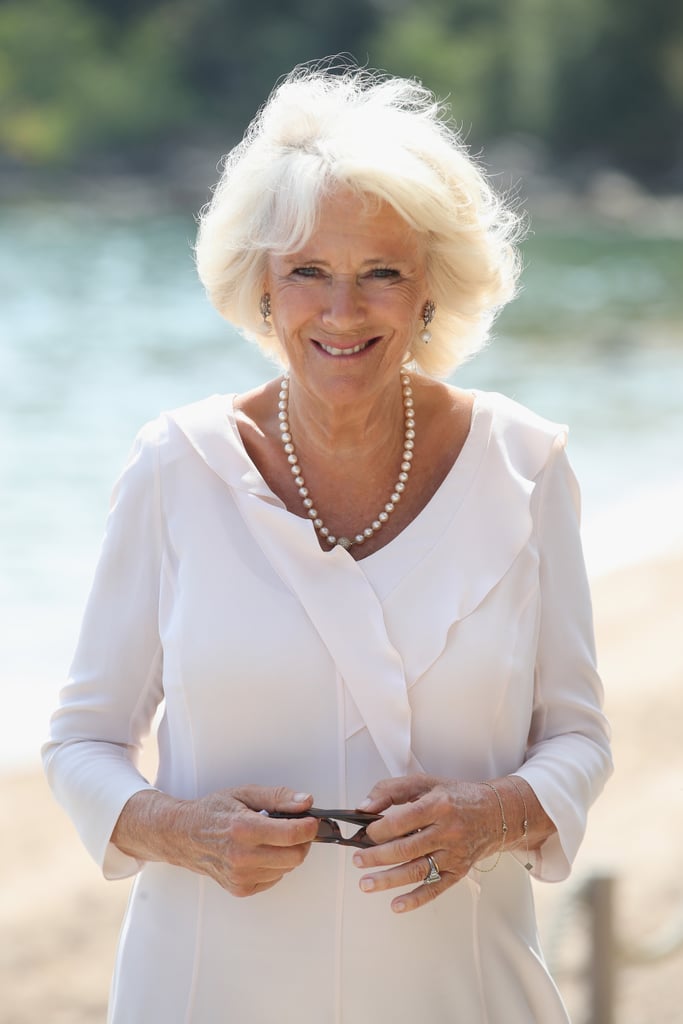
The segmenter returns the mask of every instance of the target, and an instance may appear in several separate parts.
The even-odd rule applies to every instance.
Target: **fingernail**
[[[406,910],[406,905],[403,901],[399,900],[392,904],[392,910],[397,913],[400,913]]]
[[[371,802],[372,802],[369,797],[368,797],[358,804],[358,809],[361,810],[369,806],[370,806]]]
[[[355,866],[360,867],[364,866],[362,855],[356,852],[353,857],[353,862]]]
[[[375,887],[375,882],[371,877],[361,879],[360,884],[360,889],[366,892],[372,891]]]
[[[294,802],[304,802],[310,799],[310,794],[300,792],[295,794],[292,798]]]

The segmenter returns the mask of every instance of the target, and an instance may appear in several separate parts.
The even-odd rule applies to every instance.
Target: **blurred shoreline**
[[[571,224],[576,218],[594,220],[606,226],[627,227],[646,237],[683,238],[683,196],[679,191],[654,191],[620,169],[593,161],[577,161],[560,169],[550,166],[540,141],[526,136],[512,136],[492,141],[484,150],[482,165],[500,192],[513,197],[514,204],[529,212],[532,222]],[[223,153],[219,150],[184,146],[166,158],[164,168],[145,173],[107,159],[69,168],[42,168],[16,164],[9,161],[0,162],[0,208],[37,205],[92,206],[110,215],[130,216],[139,213],[197,212],[209,199],[220,174]],[[236,141],[227,140],[224,152]]]
[[[577,907],[568,917],[568,897],[594,872],[614,874],[618,881],[618,930],[621,941],[645,948],[674,924],[675,909],[683,900],[683,884],[679,869],[680,843],[679,808],[683,794],[683,750],[679,741],[680,694],[683,677],[683,611],[680,600],[683,548],[664,557],[617,570],[595,580],[593,590],[600,666],[606,689],[606,706],[614,732],[615,773],[591,815],[588,832],[570,881],[563,886],[535,886],[542,936],[560,985],[577,1024],[582,1022],[584,990],[580,980],[588,948]],[[69,1024],[91,1024],[103,1020],[117,934],[129,887],[127,883],[105,883],[81,846],[73,828],[54,801],[41,774],[34,769],[0,774],[0,826],[4,838],[0,851],[0,928],[5,938],[0,955],[0,1024],[42,1024],[47,1020]],[[646,1018],[672,1024],[680,1019],[679,989],[683,952],[659,963],[620,971],[617,1018],[621,1024],[641,1024]],[[558,920],[570,920],[558,933]]]

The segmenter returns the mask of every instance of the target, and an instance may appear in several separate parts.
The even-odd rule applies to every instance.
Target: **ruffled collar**
[[[474,611],[506,573],[528,540],[532,529],[530,502],[536,479],[561,428],[533,414],[500,395],[476,391],[471,429],[461,452],[436,494],[412,523],[383,548],[357,562],[342,549],[321,550],[312,523],[288,512],[279,498],[270,490],[245,450],[235,420],[231,398],[219,395],[168,414],[206,464],[228,485],[243,519],[277,574],[296,595],[329,650],[360,717],[355,725],[366,725],[390,774],[397,775],[420,769],[411,751],[411,716],[409,690],[442,653],[450,626]],[[429,602],[430,615],[421,617],[420,630],[413,629],[415,601]]]

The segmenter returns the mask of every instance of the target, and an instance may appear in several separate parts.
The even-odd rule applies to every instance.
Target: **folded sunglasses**
[[[319,820],[318,832],[314,841],[322,843],[333,843],[338,845],[361,848],[367,848],[375,845],[366,833],[367,826],[373,822],[381,819],[384,815],[358,811],[331,809],[323,809],[312,807],[306,811],[300,812],[260,812],[272,818],[289,819],[313,817]],[[351,836],[347,838],[342,833],[338,821],[360,826],[358,830]]]

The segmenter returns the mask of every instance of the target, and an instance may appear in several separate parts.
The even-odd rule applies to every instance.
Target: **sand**
[[[595,809],[571,880],[559,886],[536,886],[540,922],[547,953],[576,1024],[587,1024],[586,969],[591,960],[586,903],[579,898],[587,879],[599,873],[616,878],[616,934],[620,943],[643,955],[677,932],[683,943],[683,745],[680,741],[683,694],[683,553],[659,562],[622,570],[595,582],[593,590],[600,661],[614,733],[615,774]],[[129,883],[105,883],[81,847],[70,823],[54,802],[39,772],[0,778],[0,1024],[92,1024],[106,1020],[106,1002],[118,928],[126,902]],[[673,1024],[682,1020],[683,945],[673,955],[652,964],[619,968],[615,1024]]]

